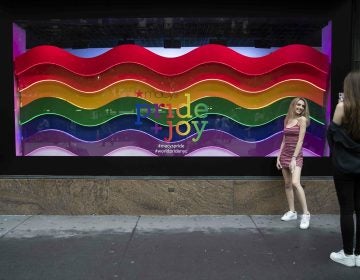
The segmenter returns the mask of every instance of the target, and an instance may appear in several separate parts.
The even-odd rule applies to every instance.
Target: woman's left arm
[[[298,119],[299,123],[300,129],[298,140],[290,163],[290,171],[293,172],[295,168],[296,164],[296,159],[298,156],[302,148],[303,143],[306,131],[306,118],[302,116]]]

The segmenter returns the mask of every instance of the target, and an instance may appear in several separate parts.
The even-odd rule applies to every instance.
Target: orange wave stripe
[[[250,93],[236,88],[229,84],[218,81],[211,81],[201,82],[190,87],[188,89],[171,94],[167,92],[157,90],[145,84],[134,81],[124,81],[111,86],[94,94],[80,92],[65,85],[57,82],[43,82],[34,85],[21,92],[21,97],[20,106],[24,106],[37,99],[45,97],[53,97],[62,99],[80,108],[89,109],[96,109],[116,99],[124,97],[138,97],[146,100],[154,104],[171,104],[172,108],[182,107],[186,100],[185,94],[190,95],[190,103],[204,97],[218,97],[226,99],[244,108],[255,109],[264,107],[280,99],[293,96],[301,96],[310,100],[322,106],[324,102],[324,92],[310,84],[300,81],[284,81],[269,89],[255,93]]]
[[[125,64],[117,65],[98,75],[86,76],[79,76],[57,65],[38,65],[22,73],[17,79],[18,88],[20,91],[38,82],[45,81],[58,81],[68,85],[76,90],[87,92],[93,92],[98,91],[120,81],[127,80],[136,80],[148,84],[156,89],[169,92],[180,91],[194,84],[204,80],[221,80],[231,84],[245,91],[257,91],[264,90],[280,82],[293,79],[300,80],[305,80],[323,90],[327,89],[327,74],[307,64],[295,63],[284,65],[266,74],[257,76],[247,75],[239,72],[222,64],[208,63],[196,67],[184,73],[174,76],[167,76],[159,74],[141,65],[135,64]]]

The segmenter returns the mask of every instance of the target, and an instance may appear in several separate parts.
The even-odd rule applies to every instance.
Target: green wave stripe
[[[126,97],[115,100],[99,108],[90,110],[82,109],[67,102],[61,99],[50,97],[38,99],[25,106],[20,109],[20,124],[24,124],[39,116],[49,114],[54,114],[59,115],[83,126],[95,126],[100,125],[116,117],[123,115],[136,114],[136,105],[141,103],[144,108],[147,106],[154,107],[151,103],[145,100],[135,97]],[[195,118],[194,108],[200,103],[206,104],[208,108],[208,114],[216,114],[225,116],[241,124],[248,126],[258,126],[263,125],[281,116],[286,115],[292,97],[285,98],[277,101],[264,108],[256,109],[248,109],[240,107],[228,100],[217,97],[206,97],[190,103],[190,109],[192,118],[179,118],[173,109],[173,124],[181,120],[190,120]],[[308,101],[311,119],[325,125],[325,109],[312,101]],[[149,119],[161,125],[166,125],[168,109],[159,109],[159,118],[155,118],[153,114],[150,114]],[[184,116],[187,112],[187,107],[182,107],[179,112]],[[143,114],[147,113],[144,109]]]

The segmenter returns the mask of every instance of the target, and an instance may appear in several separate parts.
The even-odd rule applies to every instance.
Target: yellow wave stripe
[[[323,106],[324,100],[324,91],[312,85],[299,80],[295,80],[286,81],[266,90],[255,93],[251,93],[244,91],[224,82],[212,80],[199,83],[179,92],[171,93],[166,92],[155,89],[148,85],[135,81],[124,81],[102,90],[94,94],[84,93],[57,82],[44,82],[38,83],[20,92],[21,96],[20,106],[22,107],[37,99],[45,97],[52,97],[62,99],[80,108],[87,109],[96,109],[116,99],[124,97],[138,97],[148,101],[154,104],[171,104],[172,108],[183,107],[189,97],[191,102],[204,97],[218,97],[226,99],[242,107],[250,109],[256,109],[265,107],[282,98],[294,96],[300,96],[311,100],[321,106]]]

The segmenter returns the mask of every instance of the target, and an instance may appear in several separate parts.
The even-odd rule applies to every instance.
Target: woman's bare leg
[[[289,210],[294,212],[295,210],[294,199],[294,195],[292,183],[292,176],[289,169],[287,168],[282,168],[282,172],[284,180],[285,191],[288,204],[289,208]]]
[[[300,183],[301,171],[301,167],[297,166],[296,166],[294,171],[292,174],[292,186],[295,188],[297,195],[298,198],[304,214],[309,214],[309,212],[307,206],[306,198],[304,190]]]

